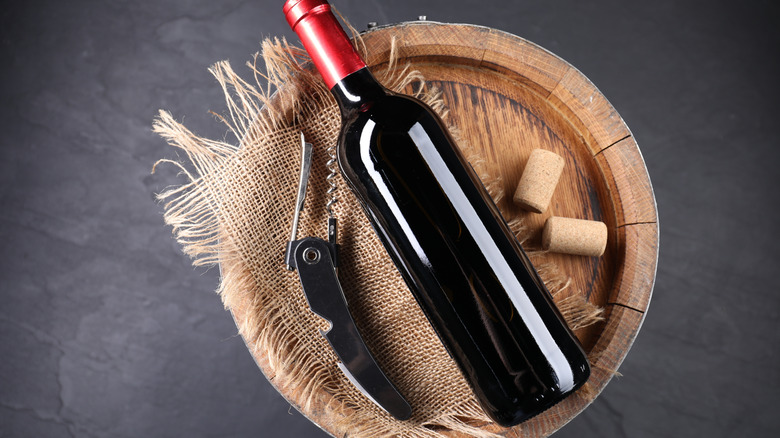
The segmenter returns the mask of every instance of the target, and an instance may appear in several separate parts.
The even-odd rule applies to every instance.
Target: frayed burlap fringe
[[[190,165],[161,159],[180,168],[189,182],[161,193],[158,198],[165,202],[165,220],[195,265],[220,265],[221,273],[219,293],[228,309],[247,308],[238,330],[256,355],[261,354],[268,363],[267,375],[286,390],[284,395],[305,413],[316,410],[339,413],[336,427],[350,436],[440,437],[454,431],[473,437],[497,437],[467,385],[435,335],[341,178],[337,180],[339,202],[333,207],[341,225],[342,250],[340,276],[357,323],[378,361],[414,407],[412,420],[398,422],[363,397],[338,370],[336,358],[319,331],[326,324],[309,311],[295,273],[285,271],[283,254],[291,223],[298,173],[300,131],[315,145],[314,162],[306,207],[301,218],[299,236],[325,236],[326,149],[335,144],[340,122],[335,102],[317,75],[304,68],[308,59],[302,50],[289,45],[284,39],[265,40],[261,52],[250,65],[256,84],[241,79],[225,61],[210,68],[224,92],[228,111],[218,116],[236,138],[238,145],[198,137],[163,110],[154,124],[154,131],[185,153]],[[588,303],[581,294],[568,290],[571,283],[553,266],[542,263],[537,267],[566,319],[575,329],[599,321],[601,310]],[[388,60],[375,74],[390,89],[416,94],[446,120],[447,111],[439,92],[425,86],[423,76],[398,63],[393,49]],[[498,175],[488,175],[478,153],[465,146],[464,151],[499,206],[503,195]],[[510,227],[522,241],[530,235],[521,218],[510,218]]]

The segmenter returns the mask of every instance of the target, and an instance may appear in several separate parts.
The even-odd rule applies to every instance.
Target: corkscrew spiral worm
[[[337,188],[336,179],[339,169],[336,154],[336,145],[333,144],[326,149],[326,153],[329,158],[326,164],[326,166],[329,171],[326,181],[329,187],[326,193],[329,198],[325,208],[330,218],[334,218],[333,206],[338,200],[336,194]]]

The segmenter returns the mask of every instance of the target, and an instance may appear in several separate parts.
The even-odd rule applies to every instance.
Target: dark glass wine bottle
[[[586,355],[554,305],[550,295],[474,171],[461,154],[438,116],[428,106],[413,98],[388,91],[376,81],[354,49],[325,0],[287,0],[283,11],[340,106],[343,123],[338,146],[339,166],[389,254],[448,351],[468,381],[486,413],[498,424],[508,427],[519,423],[554,405],[587,381],[590,371]]]

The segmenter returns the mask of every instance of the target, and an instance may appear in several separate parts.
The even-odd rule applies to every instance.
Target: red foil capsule
[[[328,2],[324,0],[289,0],[284,4],[283,11],[290,26],[297,33],[305,48],[329,89],[348,75],[366,66],[352,45],[350,40],[332,12]]]

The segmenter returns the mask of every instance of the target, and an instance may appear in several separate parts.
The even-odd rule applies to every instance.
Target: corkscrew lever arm
[[[303,209],[308,182],[311,168],[312,158],[312,144],[306,142],[303,132],[301,132],[301,168],[299,180],[298,190],[295,207],[290,242],[295,241],[297,236],[297,232],[300,214]],[[287,266],[288,270],[293,270],[293,268],[288,261]]]
[[[303,206],[308,176],[311,166],[311,144],[306,143],[302,135],[302,168],[291,239],[286,248],[285,261],[289,270],[297,270],[304,294],[311,310],[330,323],[330,327],[320,333],[327,339],[340,361],[338,366],[351,382],[372,401],[399,420],[408,419],[411,415],[411,407],[380,368],[365,344],[352,317],[336,271],[336,262],[338,255],[338,246],[335,242],[335,218],[329,218],[329,241],[314,236],[296,240],[298,218]]]

